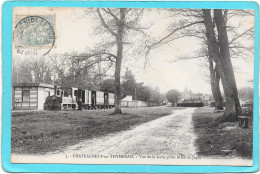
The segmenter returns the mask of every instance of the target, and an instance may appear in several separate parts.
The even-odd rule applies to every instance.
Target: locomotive
[[[53,96],[48,96],[44,104],[44,110],[56,110],[73,109],[77,109],[78,107],[77,102],[79,98],[82,100],[82,108],[85,109],[106,109],[113,108],[115,104],[114,95],[113,93],[103,92],[104,91],[90,90],[71,87],[61,87],[55,86],[54,92],[55,90],[55,92]]]

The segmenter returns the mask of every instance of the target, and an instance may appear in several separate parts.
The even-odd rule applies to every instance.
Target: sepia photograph
[[[220,166],[253,166],[253,127],[254,83],[255,11],[244,9],[146,8],[37,7],[14,7],[12,19],[12,96],[11,127],[11,163],[87,164],[127,164],[150,165],[197,165]]]

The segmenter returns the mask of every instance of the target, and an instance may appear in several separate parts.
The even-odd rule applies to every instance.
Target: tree
[[[242,88],[238,90],[239,95],[239,99],[240,98],[243,100],[252,100],[253,102],[254,90],[254,89],[250,87],[246,87]]]
[[[244,10],[221,10],[223,13],[224,23],[226,26],[227,35],[231,38],[227,45],[228,45],[230,52],[230,58],[234,58],[232,59],[238,58],[246,60],[246,57],[252,56],[253,54],[253,46],[248,42],[245,43],[244,40],[249,40],[253,38],[254,27],[247,26],[247,28],[241,31],[240,27],[242,27],[241,23],[243,23],[243,19],[240,19],[242,17],[252,16],[253,14],[251,12]],[[208,58],[209,67],[210,75],[210,82],[213,96],[215,101],[216,109],[223,109],[222,103],[223,101],[223,97],[221,96],[220,87],[220,78],[219,71],[217,67],[216,63],[213,59],[212,53],[210,53],[210,49],[208,43],[207,36],[204,43],[207,50],[204,55]],[[215,21],[213,18],[213,23],[214,31],[216,34],[217,37],[218,35],[216,29]],[[236,19],[238,27],[234,23],[230,18],[237,17],[238,19]],[[205,35],[207,34],[204,31]],[[218,38],[217,41],[218,43]],[[243,43],[242,41],[243,38]]]
[[[146,101],[144,102],[149,102],[151,94],[151,89],[150,91],[149,87],[143,85],[143,83],[137,83],[136,86],[137,100]]]
[[[209,53],[208,49],[206,53],[207,55],[207,60],[209,65],[210,77],[210,82],[212,94],[215,102],[215,109],[219,110],[223,110],[223,98],[220,89],[220,77],[219,72],[216,65],[213,60],[212,54],[209,54]]]
[[[12,81],[13,83],[28,82],[32,82],[32,77],[30,68],[30,64],[26,61],[23,61],[19,59],[16,56],[14,59],[13,57],[12,68]]]
[[[239,102],[238,95],[235,78],[232,64],[229,49],[229,45],[227,32],[224,17],[221,9],[214,9],[214,20],[216,23],[217,28],[218,40],[217,40],[215,31],[214,30],[214,24],[211,15],[211,11],[208,9],[203,9],[203,13],[204,23],[206,30],[206,34],[208,45],[209,52],[216,63],[217,68],[222,82],[225,95],[226,103],[226,108],[223,117],[219,118],[216,122],[233,121],[238,121],[238,114],[241,113],[241,107]]]
[[[52,83],[51,74],[52,76],[52,65],[43,57],[39,57],[41,58],[32,58],[29,60],[31,75],[32,73],[32,78],[34,82],[43,83]]]
[[[130,95],[135,96],[136,82],[134,74],[127,68],[125,74],[123,78],[122,86],[124,91],[123,96]]]
[[[243,55],[245,51],[250,52],[250,47],[242,46],[239,44],[233,44],[236,42],[243,36],[251,36],[253,31],[253,27],[252,27],[241,33],[236,32],[233,26],[226,26],[227,21],[235,14],[227,15],[229,10],[214,10],[214,20],[212,20],[210,10],[187,9],[183,9],[179,10],[173,10],[177,15],[181,15],[182,17],[179,23],[175,23],[170,33],[161,39],[156,42],[148,44],[147,45],[148,50],[146,55],[148,55],[150,50],[155,47],[162,44],[168,43],[177,39],[184,37],[193,37],[200,38],[205,41],[208,48],[208,55],[189,57],[184,59],[191,59],[195,58],[208,57],[210,67],[211,77],[211,83],[213,94],[217,92],[217,95],[213,95],[215,100],[221,103],[221,94],[219,88],[219,76],[223,85],[225,97],[231,104],[225,110],[224,117],[219,119],[218,122],[227,121],[237,121],[237,115],[241,112],[241,108],[239,102],[237,94],[237,90],[233,68],[231,61],[230,49],[234,56]],[[229,43],[227,35],[228,36],[227,32],[229,28],[233,33],[233,37]],[[216,58],[222,59],[221,56],[224,57],[225,62],[216,61]],[[208,12],[207,15],[208,19],[205,18],[205,11]],[[181,60],[185,60],[182,58],[178,59],[173,61],[174,62]],[[213,67],[212,60],[214,61],[216,67]],[[208,37],[209,33],[211,34],[211,37]],[[245,13],[248,11],[243,11],[241,12]],[[232,44],[236,45],[231,47]],[[204,23],[204,29],[202,27]],[[215,31],[215,25],[217,29]],[[212,44],[215,46],[212,48]],[[214,53],[213,48],[216,52]],[[230,11],[233,13],[235,11]],[[228,82],[227,78],[230,80]]]
[[[208,66],[210,74],[210,83],[213,96],[215,101],[216,106],[216,110],[217,109],[223,110],[222,102],[223,104],[223,99],[221,93],[219,85],[220,83],[220,77],[217,68],[214,64],[211,54],[209,54],[209,50],[207,48],[207,39],[205,36],[205,32],[203,28],[204,19],[203,19],[202,15],[202,11],[198,9],[183,9],[179,10],[173,9],[175,10],[168,10],[171,11],[169,12],[174,14],[174,16],[181,16],[181,20],[179,19],[178,18],[179,22],[175,22],[174,25],[171,25],[170,30],[171,32],[167,35],[158,41],[147,45],[148,48],[146,54],[147,57],[151,49],[153,49],[157,46],[164,44],[166,44],[175,40],[185,37],[194,37],[200,40],[201,42],[202,48],[198,55],[193,57],[185,56],[172,61],[172,62],[176,62],[180,60],[185,60],[203,58],[207,58],[207,59],[209,66]]]
[[[52,77],[53,67],[51,63],[44,58],[42,57],[38,58],[31,58],[27,60],[19,60],[16,58],[14,58],[13,67],[13,82],[17,82],[17,83],[21,82],[25,82],[44,83],[52,83]]]
[[[161,105],[159,104],[163,103],[165,96],[161,93],[160,92],[158,87],[154,88],[156,89],[150,88],[151,93],[150,91],[150,94],[149,103],[147,104],[152,105]]]
[[[114,93],[115,87],[114,89],[115,80],[113,79],[108,79],[104,80],[101,86],[100,90],[106,92]]]
[[[99,74],[96,70],[97,60],[88,59],[84,59],[89,56],[85,54],[79,54],[75,52],[69,54],[67,53],[59,55],[54,55],[50,57],[50,64],[52,64],[53,68],[53,74],[55,83],[60,85],[63,86],[70,86],[86,89],[88,88],[93,89],[99,90],[100,83],[97,83],[98,79],[96,78]]]
[[[107,32],[112,36],[113,40],[113,41],[108,43],[115,43],[116,47],[116,54],[111,53],[111,48],[109,51],[110,57],[114,57],[115,67],[115,105],[114,114],[120,114],[122,113],[121,108],[121,81],[120,77],[121,73],[121,66],[123,58],[123,54],[124,46],[126,43],[126,38],[130,31],[142,32],[142,29],[138,23],[143,13],[143,9],[121,8],[117,9],[103,8],[98,8],[97,13],[101,22],[102,25],[106,32]]]
[[[176,103],[180,100],[181,94],[178,90],[177,90],[171,89],[173,90],[169,90],[166,94],[166,97],[168,100],[170,102],[174,105]]]
[[[208,51],[206,43],[207,41],[205,38],[205,47],[203,47],[201,51],[202,55],[205,55],[207,59],[207,64],[201,64],[204,65],[209,71],[209,75],[210,76],[206,75],[210,82],[212,95],[214,99],[213,99],[215,102],[215,109],[219,110],[223,110],[223,98],[220,89],[220,77],[216,64],[213,60],[212,54],[209,54],[209,49]]]

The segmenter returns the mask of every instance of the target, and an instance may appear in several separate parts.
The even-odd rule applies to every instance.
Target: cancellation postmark
[[[34,15],[32,16],[18,16],[17,19],[18,19],[14,31],[13,39],[15,48],[17,53],[19,54],[31,56],[43,56],[49,53],[54,46],[55,42],[55,30],[54,32],[55,16],[53,15],[46,15],[42,16],[38,15]]]

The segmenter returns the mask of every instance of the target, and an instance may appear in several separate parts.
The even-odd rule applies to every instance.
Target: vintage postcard
[[[130,7],[119,7],[107,5],[86,7],[62,6],[53,6],[14,6],[12,12],[12,46],[11,95],[11,149],[10,160],[12,164],[89,164],[116,165],[197,166],[235,166],[252,167],[254,163],[254,149],[253,130],[257,128],[258,112],[257,80],[255,75],[258,70],[256,63],[256,11],[251,8],[239,9],[231,8],[172,8]]]

